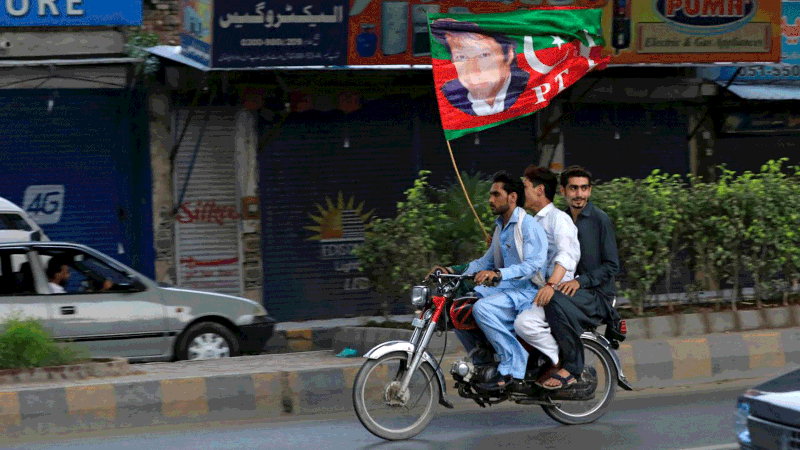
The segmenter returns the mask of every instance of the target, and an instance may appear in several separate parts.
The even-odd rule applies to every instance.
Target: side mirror
[[[121,282],[114,285],[112,289],[113,291],[122,292],[141,292],[145,290],[145,285],[137,279],[133,277],[129,277],[129,278]]]

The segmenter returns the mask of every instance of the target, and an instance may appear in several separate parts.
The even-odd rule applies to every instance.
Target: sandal
[[[542,385],[549,379],[551,378],[553,374],[558,372],[562,368],[560,363],[556,365],[552,365],[552,364],[539,375],[534,383],[536,386],[543,387]]]
[[[577,380],[574,375],[571,374],[566,377],[561,376],[557,373],[553,373],[550,379],[554,379],[562,383],[558,386],[548,386],[543,383],[539,386],[547,390],[552,390],[550,391],[562,389],[569,386],[577,383]]]

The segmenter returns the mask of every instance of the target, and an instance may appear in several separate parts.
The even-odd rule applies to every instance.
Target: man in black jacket
[[[613,226],[607,214],[588,201],[592,191],[591,173],[579,166],[571,166],[561,174],[561,192],[567,200],[568,208],[564,211],[570,214],[577,227],[581,253],[574,280],[562,283],[558,287],[558,292],[545,307],[545,313],[562,355],[562,367],[542,384],[546,389],[556,389],[573,383],[584,369],[584,349],[579,337],[587,327],[595,327],[602,323],[606,324],[605,336],[611,340],[623,341],[626,337],[621,328],[622,321],[613,306],[616,296],[614,276],[619,272],[619,262]]]

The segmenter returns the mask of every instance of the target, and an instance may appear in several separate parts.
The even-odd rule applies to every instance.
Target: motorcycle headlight
[[[428,287],[424,286],[413,286],[411,294],[411,301],[414,306],[421,307],[425,305],[427,301],[428,295]]]

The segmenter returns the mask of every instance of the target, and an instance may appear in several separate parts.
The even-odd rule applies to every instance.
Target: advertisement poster
[[[347,6],[344,0],[290,0],[278,3],[255,0],[183,0],[184,31],[182,37],[182,54],[208,66],[218,68],[244,68],[268,66],[285,66],[344,65],[346,61]]]
[[[182,6],[183,26],[183,31],[181,35],[181,39],[182,53],[186,56],[199,62],[206,65],[210,65],[212,36],[211,31],[212,22],[211,20],[213,9],[212,0],[185,0]]]
[[[611,64],[659,63],[668,64],[688,64],[718,62],[777,62],[780,54],[780,0],[514,0],[502,2],[481,0],[444,0],[433,2],[422,0],[350,0],[347,64],[354,65],[431,64],[427,22],[427,13],[477,14],[565,6],[603,7],[603,35],[606,42],[605,52],[613,56]]]
[[[603,28],[609,49],[614,55],[612,64],[650,63],[681,64],[724,62],[778,62],[780,55],[780,0],[612,0],[604,11]]]
[[[783,12],[781,20],[781,35],[780,39],[782,51],[780,65],[776,64],[771,65],[757,64],[742,66],[734,82],[746,84],[753,82],[800,80],[800,2],[783,2],[782,6]],[[714,68],[703,68],[699,70],[699,75],[704,78],[722,81],[726,81],[732,78],[738,67],[729,66]]]

